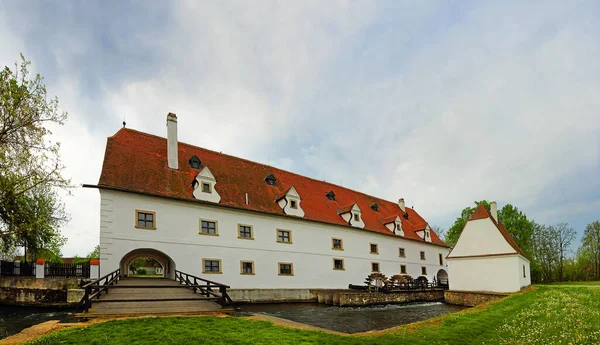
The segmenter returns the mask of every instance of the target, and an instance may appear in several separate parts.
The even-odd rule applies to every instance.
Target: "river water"
[[[416,303],[397,305],[371,306],[365,307],[341,307],[318,304],[297,303],[293,304],[268,304],[246,305],[241,306],[243,312],[260,313],[336,331],[348,333],[353,333],[384,329],[415,322],[462,310],[465,307],[444,304],[440,302],[428,302],[426,303]]]
[[[67,315],[72,312],[72,310],[63,308],[48,308],[28,307],[4,305],[0,305],[0,339],[19,333],[22,330],[31,326],[51,320],[59,320],[62,322],[77,322],[76,319]]]

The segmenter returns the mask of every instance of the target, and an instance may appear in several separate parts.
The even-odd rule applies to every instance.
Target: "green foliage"
[[[69,219],[64,211],[64,207],[57,193],[57,189],[70,189],[70,182],[62,176],[63,166],[60,160],[59,151],[60,145],[49,140],[50,134],[49,125],[63,125],[68,114],[59,110],[57,98],[49,99],[41,75],[30,78],[28,68],[30,64],[21,54],[21,63],[12,70],[8,67],[0,70],[0,252],[11,252],[18,246],[24,246],[37,256],[45,249],[44,255],[60,256],[60,246],[65,243],[58,229]]]
[[[587,225],[583,235],[581,250],[582,250],[581,255],[586,258],[581,257],[583,261],[587,262],[588,271],[591,272],[593,279],[600,279],[600,221],[596,221],[592,223]]]
[[[183,317],[128,319],[97,323],[87,327],[66,329],[35,341],[33,345],[70,344],[121,344],[125,345],[148,344],[268,344],[284,345],[290,344],[352,344],[359,345],[376,344],[380,345],[393,344],[517,344],[600,344],[600,331],[597,326],[600,322],[600,289],[583,286],[551,286],[539,286],[531,291],[516,294],[483,308],[475,308],[452,314],[448,314],[422,323],[401,326],[394,330],[380,335],[343,336],[321,332],[280,327],[264,321],[251,321],[244,318],[200,317]]]

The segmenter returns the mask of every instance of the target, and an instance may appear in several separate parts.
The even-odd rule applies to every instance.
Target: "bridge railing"
[[[236,308],[234,303],[226,291],[231,286],[201,278],[175,269],[175,280],[179,282],[180,284],[185,285],[192,289],[196,292],[200,291],[201,294],[207,297],[218,297],[217,302],[223,305],[229,303],[234,308]],[[213,290],[218,288],[218,293]]]
[[[102,292],[108,292],[108,287],[113,285],[117,283],[120,278],[120,268],[87,284],[83,286],[85,293],[80,303],[81,307],[86,311],[88,311],[92,304],[92,300],[100,296]]]

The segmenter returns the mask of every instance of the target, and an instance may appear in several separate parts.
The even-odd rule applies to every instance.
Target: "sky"
[[[65,126],[54,129],[52,140],[60,142],[66,176],[76,185],[98,183],[107,138],[119,130],[125,118],[127,127],[166,137],[165,116],[170,111],[178,115],[180,141],[271,165],[393,201],[402,197],[432,225],[448,229],[462,210],[477,200],[497,200],[500,207],[510,202],[540,224],[567,222],[578,232],[578,242],[586,225],[600,217],[600,1],[266,1],[66,1],[6,1],[0,7],[0,66],[13,66],[22,52],[32,63],[32,70],[43,75],[50,95],[56,95],[69,117]],[[64,256],[87,255],[99,241],[99,191],[78,187],[63,200],[72,219],[61,231],[69,239],[63,250]]]

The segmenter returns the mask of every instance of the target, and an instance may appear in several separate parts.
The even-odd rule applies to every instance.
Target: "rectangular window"
[[[400,273],[403,274],[407,274],[407,270],[406,265],[400,265]]]
[[[373,262],[371,263],[372,267],[372,272],[380,272],[380,264],[377,262]]]
[[[526,269],[524,264],[523,267],[523,277],[526,278]]]
[[[295,200],[291,200],[290,203],[290,207],[294,209],[297,209],[297,202]]]
[[[211,187],[209,183],[204,183],[203,181],[202,186],[202,191],[205,193],[211,193]]]
[[[208,220],[202,220],[201,218],[200,223],[201,228],[200,230],[200,234],[207,235],[218,235],[218,230],[217,223],[216,221]]]
[[[399,257],[405,258],[406,256],[405,252],[405,248],[399,248]]]
[[[291,232],[292,231],[286,230],[282,230],[278,229],[277,232],[277,242],[281,243],[285,243],[290,244],[292,243]]]
[[[155,222],[156,221],[155,212],[147,211],[136,210],[136,228],[147,229],[152,229],[152,230],[156,229]]]
[[[426,266],[422,266],[421,269],[421,275],[427,275],[427,270]]]
[[[378,244],[370,243],[370,253],[373,254],[378,254]]]
[[[240,274],[245,275],[254,275],[254,262],[252,261],[241,261],[240,264]]]
[[[354,221],[359,222],[360,220],[360,218],[358,214],[354,214]]]
[[[218,274],[222,273],[221,270],[221,260],[219,259],[204,259],[202,260],[203,264],[203,273],[210,274]]]
[[[420,260],[426,260],[425,253],[425,251],[420,251]]]
[[[336,270],[344,270],[344,260],[342,259],[333,259],[333,269]]]
[[[332,238],[332,249],[337,250],[343,250],[343,240],[341,239],[336,238]]]
[[[278,263],[279,269],[279,275],[286,275],[290,276],[293,275],[293,264],[291,263],[280,263],[282,262]]]
[[[438,257],[439,259],[439,265],[443,265],[443,256],[440,252]]]
[[[253,239],[253,230],[252,226],[248,225],[238,224],[238,238],[243,239]]]

